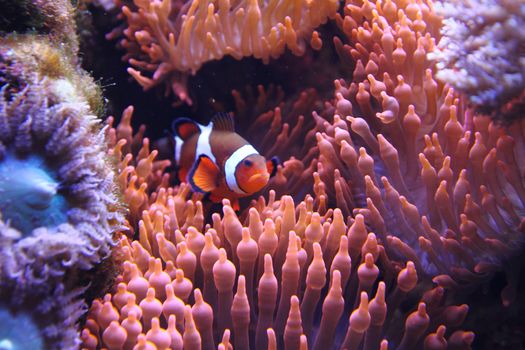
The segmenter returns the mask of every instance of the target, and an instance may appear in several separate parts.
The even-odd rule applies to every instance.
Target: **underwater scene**
[[[500,350],[525,350],[525,12],[524,0],[0,0],[0,350],[282,350]]]

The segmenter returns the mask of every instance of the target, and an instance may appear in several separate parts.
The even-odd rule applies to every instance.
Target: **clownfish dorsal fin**
[[[197,159],[194,164],[188,175],[188,180],[190,184],[195,191],[206,193],[211,191],[218,187],[220,172],[220,170],[217,166],[207,155],[201,154]]]
[[[278,157],[275,156],[266,162],[267,170],[270,175],[270,177],[273,177],[277,172],[277,168],[280,163],[280,161]]]
[[[174,120],[172,124],[172,130],[175,135],[179,137],[184,141],[188,139],[193,135],[200,132],[199,125],[194,121],[188,118],[179,118]]]
[[[224,112],[218,112],[212,117],[211,121],[213,124],[213,130],[229,131],[234,132],[235,132],[235,125],[233,117],[231,114]]]

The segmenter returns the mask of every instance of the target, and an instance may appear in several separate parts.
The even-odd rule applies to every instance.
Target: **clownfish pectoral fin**
[[[204,155],[200,155],[193,166],[188,175],[188,180],[190,184],[195,191],[204,192],[202,193],[210,192],[218,186],[218,182],[220,174],[220,170],[217,166],[208,156]]]
[[[275,156],[266,162],[267,170],[270,175],[270,177],[272,177],[276,174],[277,170],[277,167],[280,163],[280,161],[278,157]]]
[[[172,124],[172,130],[175,135],[179,137],[184,141],[186,140],[196,133],[200,132],[200,128],[196,122],[188,118],[179,118],[174,120]]]
[[[212,117],[211,121],[213,124],[213,130],[229,131],[234,132],[235,132],[234,120],[232,115],[228,113],[224,112],[218,112]]]

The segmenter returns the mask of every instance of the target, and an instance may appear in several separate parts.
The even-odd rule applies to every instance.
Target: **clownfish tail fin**
[[[225,112],[218,112],[212,117],[211,121],[213,124],[213,129],[215,130],[228,131],[235,132],[235,125],[233,115],[229,113]]]
[[[277,172],[278,165],[281,164],[280,159],[276,156],[275,156],[268,160],[266,164],[267,166],[267,170],[270,175],[270,177],[273,177]]]
[[[179,137],[184,141],[200,131],[199,125],[194,121],[188,118],[179,118],[173,121],[171,127],[174,134]]]

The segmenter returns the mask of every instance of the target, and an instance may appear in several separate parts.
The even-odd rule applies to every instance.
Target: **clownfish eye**
[[[253,164],[253,162],[249,160],[244,160],[243,164],[247,167],[251,167]]]

